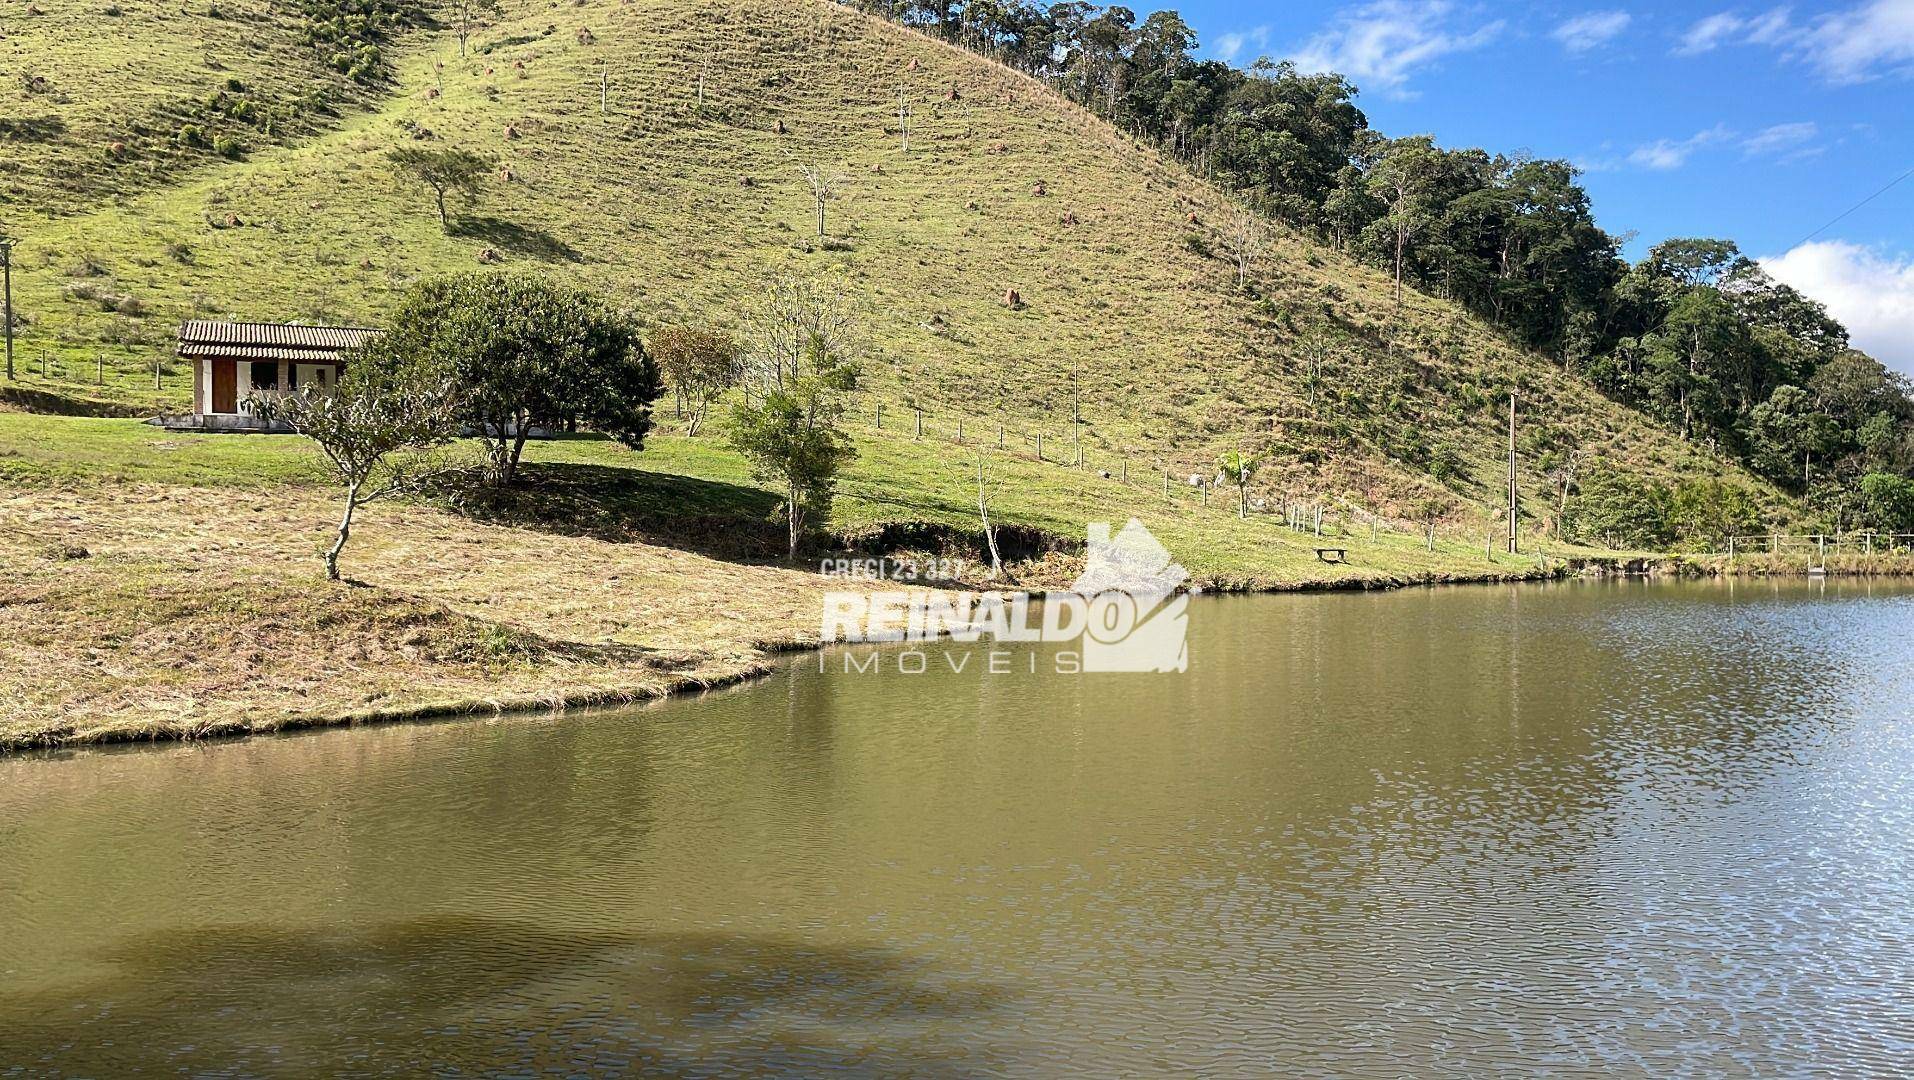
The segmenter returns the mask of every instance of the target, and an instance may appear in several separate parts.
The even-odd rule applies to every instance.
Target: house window
[[[336,380],[335,369],[328,365],[299,364],[295,368],[295,385],[307,387],[314,392],[324,393]]]
[[[250,366],[250,387],[254,390],[268,390],[277,388],[277,379],[278,365],[274,362],[252,362]]]

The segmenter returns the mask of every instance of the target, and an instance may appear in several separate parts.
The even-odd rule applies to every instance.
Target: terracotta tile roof
[[[384,331],[370,328],[188,320],[180,326],[177,354],[183,358],[216,357],[249,359],[336,360],[341,353],[363,344]]]

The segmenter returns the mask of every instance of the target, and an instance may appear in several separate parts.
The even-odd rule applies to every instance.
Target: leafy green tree
[[[1262,463],[1262,457],[1232,450],[1223,454],[1217,461],[1218,474],[1222,480],[1236,487],[1239,497],[1238,504],[1239,518],[1248,518],[1248,489],[1253,478]]]
[[[1642,381],[1648,409],[1678,427],[1684,439],[1698,433],[1717,434],[1727,427],[1732,414],[1731,395],[1744,386],[1745,368],[1755,350],[1746,326],[1717,291],[1696,287],[1677,300],[1659,330],[1641,340],[1646,352]]]
[[[459,419],[485,442],[489,456],[488,480],[499,488],[513,484],[526,440],[535,427],[560,428],[584,424],[638,450],[651,424],[651,403],[662,394],[662,383],[630,320],[597,295],[530,276],[480,272],[428,280],[406,294],[372,363],[391,367],[421,365],[460,388]]]
[[[1797,386],[1785,385],[1776,388],[1770,398],[1750,412],[1748,426],[1749,461],[1757,472],[1779,483],[1804,490],[1811,480],[1813,463],[1817,456],[1826,458],[1838,444],[1839,433],[1833,418],[1816,410],[1809,394]]]
[[[475,196],[495,164],[492,158],[469,151],[408,146],[389,151],[388,159],[399,172],[427,186],[434,196],[437,219],[443,232],[450,232],[447,204],[447,195],[455,192]]]
[[[1659,243],[1649,250],[1643,263],[1651,274],[1674,282],[1684,288],[1712,285],[1732,268],[1740,257],[1739,249],[1732,241],[1702,238],[1674,238]]]
[[[687,434],[696,436],[714,400],[742,380],[744,373],[743,351],[734,337],[722,331],[706,327],[666,326],[654,332],[650,340],[650,353],[678,396],[680,407],[689,415]]]
[[[1393,262],[1395,307],[1400,308],[1405,271],[1412,241],[1436,222],[1438,210],[1432,197],[1442,169],[1441,153],[1426,135],[1390,141],[1365,180],[1366,188],[1387,208],[1376,224],[1385,237]]]
[[[1725,549],[1730,537],[1752,532],[1761,526],[1760,507],[1746,488],[1714,479],[1689,480],[1676,486],[1668,502],[1668,528],[1680,545],[1696,550],[1720,551]]]
[[[1260,61],[1244,73],[1229,73],[1233,78],[1206,71],[1205,85],[1224,89],[1199,95],[1194,85],[1176,86],[1178,101],[1202,105],[1221,99],[1213,115],[1201,113],[1169,121],[1208,135],[1200,140],[1184,139],[1205,149],[1207,159],[1228,183],[1246,192],[1282,220],[1301,227],[1321,224],[1325,206],[1368,123],[1354,103],[1355,88],[1340,75],[1299,73],[1292,63]],[[1365,216],[1352,232],[1379,215],[1379,211]]]
[[[1863,475],[1858,482],[1857,526],[1884,533],[1901,533],[1914,531],[1914,479],[1889,473],[1876,472]]]
[[[333,542],[323,555],[327,580],[340,581],[339,559],[350,537],[357,510],[370,503],[413,488],[425,477],[402,458],[402,452],[423,450],[444,442],[457,433],[457,389],[451,380],[393,352],[394,346],[381,337],[350,358],[345,376],[331,389],[253,401],[253,411],[264,418],[282,421],[316,443],[344,488],[344,504]]]
[[[799,373],[765,387],[757,400],[733,407],[727,442],[747,459],[756,478],[777,483],[784,491],[789,557],[794,560],[810,524],[828,519],[838,473],[855,455],[855,447],[842,427],[851,393],[857,388],[858,365],[818,347]]]
[[[1569,538],[1612,548],[1659,549],[1670,541],[1668,518],[1670,495],[1666,489],[1625,473],[1604,469],[1590,474],[1580,483],[1579,490],[1569,502],[1564,527]]]

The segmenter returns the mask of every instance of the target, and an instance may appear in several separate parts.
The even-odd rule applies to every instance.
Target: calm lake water
[[[1493,1070],[1892,1075],[1914,1067],[1914,592],[1833,581],[1825,585],[1597,583],[1202,600],[1192,606],[1186,676],[965,672],[842,674],[840,653],[806,657],[752,686],[625,713],[389,728],[0,760],[0,1076],[197,1072],[237,1075],[550,1073],[645,1067],[696,1075],[1164,1073],[1480,1074]]]

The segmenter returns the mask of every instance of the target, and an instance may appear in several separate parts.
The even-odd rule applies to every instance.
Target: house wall
[[[193,412],[197,415],[229,415],[214,413],[215,368],[224,368],[218,372],[221,380],[230,372],[235,388],[236,404],[243,401],[251,388],[251,361],[222,358],[194,358],[193,363]],[[321,382],[328,386],[336,385],[343,366],[333,361],[297,362],[282,360],[277,362],[276,385],[283,389],[290,389],[295,373],[302,388]]]

